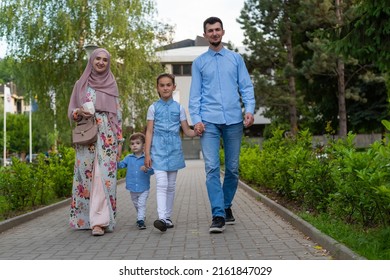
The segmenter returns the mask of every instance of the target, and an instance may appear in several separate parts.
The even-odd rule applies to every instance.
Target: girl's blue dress
[[[185,167],[184,155],[182,149],[182,145],[180,135],[180,122],[182,121],[180,118],[180,104],[171,98],[167,101],[159,100],[150,106],[154,106],[154,121],[153,136],[151,146],[151,150],[152,166],[154,170],[169,171],[175,171]]]

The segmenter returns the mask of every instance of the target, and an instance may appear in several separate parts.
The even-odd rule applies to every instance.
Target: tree
[[[86,55],[83,48],[85,44],[92,43],[107,49],[112,54],[112,70],[117,79],[123,107],[124,123],[128,125],[133,122],[136,129],[142,129],[145,123],[147,106],[155,96],[155,76],[163,70],[154,55],[154,48],[164,40],[170,40],[171,28],[154,20],[154,3],[150,0],[123,1],[119,0],[78,0],[72,1],[54,0],[31,1],[27,0],[3,0],[0,5],[0,36],[5,36],[9,47],[7,54],[17,62],[13,72],[18,87],[27,98],[36,97],[38,101],[40,119],[54,120],[40,123],[43,126],[47,125],[47,130],[52,131],[54,121],[59,129],[59,141],[70,144],[70,126],[66,116],[69,99],[74,83],[80,77],[86,62]],[[56,97],[53,101],[53,91]],[[165,32],[166,36],[160,36]]]
[[[12,79],[12,70],[13,60],[9,58],[4,58],[6,59],[0,59],[0,84],[4,84],[11,81]]]
[[[294,58],[297,47],[296,42],[293,37],[297,30],[297,26],[295,17],[298,1],[246,0],[241,12],[240,17],[237,21],[243,26],[245,38],[244,43],[252,53],[246,59],[249,63],[249,68],[252,72],[255,79],[257,99],[264,100],[265,105],[269,108],[275,107],[274,111],[285,112],[287,107],[291,133],[296,134],[298,127],[297,105],[296,72]],[[290,94],[288,96],[284,95],[286,91]]]
[[[347,56],[352,56],[357,58],[361,61],[367,63],[375,63],[383,72],[387,72],[389,70],[390,60],[390,43],[388,39],[390,34],[390,21],[388,20],[390,16],[390,9],[388,0],[374,0],[370,1],[356,0],[356,9],[354,14],[350,21],[343,24],[342,27],[342,32],[335,45],[335,50]]]
[[[354,122],[353,128],[356,129],[358,123],[363,124],[365,119],[376,119],[378,115],[368,118],[359,112],[348,108],[347,104],[356,108],[369,107],[373,108],[375,101],[367,96],[367,89],[372,88],[367,85],[375,81],[375,83],[383,83],[383,79],[378,74],[372,62],[357,59],[351,55],[344,56],[335,50],[335,46],[342,36],[342,32],[343,26],[347,25],[355,16],[357,8],[355,0],[329,0],[325,1],[313,0],[303,0],[301,2],[307,12],[308,17],[315,29],[307,32],[310,39],[306,46],[313,52],[312,58],[308,59],[303,63],[302,72],[309,80],[316,76],[334,76],[337,80],[337,91],[338,111],[333,113],[337,116],[339,136],[346,137],[348,131],[348,123]],[[376,111],[383,105],[376,104]],[[366,103],[368,99],[371,103]],[[355,48],[359,48],[358,44]]]
[[[338,88],[338,104],[339,112],[338,110],[339,122],[339,136],[346,137],[348,132],[347,127],[347,114],[346,110],[345,91],[345,65],[344,61],[342,57],[338,57],[336,61],[337,68]],[[335,0],[336,25],[341,27],[344,23],[344,15],[343,0]],[[336,30],[337,33],[340,34],[340,30]]]
[[[357,8],[353,18],[346,24],[342,28],[342,34],[335,43],[334,46],[335,51],[342,54],[347,57],[352,56],[356,57],[362,62],[375,64],[385,75],[388,94],[390,98],[390,81],[389,77],[390,53],[390,43],[388,39],[390,32],[390,21],[388,20],[390,16],[390,8],[387,0],[381,0],[369,1],[357,0]]]
[[[23,152],[27,152],[29,147],[28,126],[28,116],[19,114],[13,114],[7,113],[7,151],[12,154]],[[1,139],[0,142],[3,146],[3,128],[0,134]],[[3,116],[1,116],[0,119],[3,123]],[[4,128],[2,124],[1,127]]]
[[[331,121],[340,136],[347,136],[348,123],[353,121],[352,129],[368,128],[365,120],[378,121],[377,116],[383,116],[383,112],[369,118],[355,110],[366,106],[377,112],[383,109],[383,99],[379,97],[380,103],[369,97],[367,90],[373,90],[376,86],[366,86],[374,81],[380,90],[381,77],[372,64],[363,64],[353,57],[346,57],[335,51],[334,44],[342,35],[342,26],[348,23],[353,16],[356,9],[354,0],[281,0],[277,1],[267,0],[247,0],[238,20],[245,32],[244,44],[248,47],[249,53],[245,58],[254,78],[256,97],[268,109],[267,116],[272,118],[272,123],[288,118],[290,129],[293,133],[299,119],[299,128],[310,126],[313,132],[323,132],[327,124]],[[351,105],[353,109],[348,109],[346,105]]]

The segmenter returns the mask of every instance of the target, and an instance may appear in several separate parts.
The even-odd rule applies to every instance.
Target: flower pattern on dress
[[[121,123],[122,121],[120,109],[117,114],[119,125],[116,129],[116,134],[114,134],[106,112],[96,112],[95,117],[98,127],[98,137],[97,142],[86,146],[80,145],[76,145],[76,159],[74,169],[73,187],[70,216],[70,227],[78,229],[90,229],[89,208],[91,188],[93,187],[93,169],[95,158],[95,153],[97,153],[97,159],[102,179],[102,183],[110,211],[110,223],[107,230],[112,231],[115,225],[116,209],[116,186],[117,182],[116,173],[116,169],[117,165],[116,160],[118,140],[123,138],[122,136]],[[92,89],[88,87],[87,100],[95,102],[96,92]],[[117,108],[120,108],[118,100]]]

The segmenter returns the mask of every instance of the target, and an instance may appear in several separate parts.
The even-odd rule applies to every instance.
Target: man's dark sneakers
[[[210,233],[222,233],[225,228],[225,221],[224,217],[217,216],[213,218],[212,223],[209,230]]]
[[[154,227],[158,229],[163,232],[165,232],[167,230],[167,226],[165,221],[161,219],[159,220],[155,220],[154,223]]]
[[[226,215],[225,221],[227,225],[231,225],[235,224],[235,219],[232,213],[232,212],[231,208],[227,208],[226,210],[225,208],[225,217]]]

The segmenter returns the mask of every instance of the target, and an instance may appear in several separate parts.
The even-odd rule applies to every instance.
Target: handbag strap
[[[77,121],[77,126],[84,124],[85,124],[92,121],[93,122],[95,122],[95,117],[93,116],[89,117],[83,117],[78,123]]]

